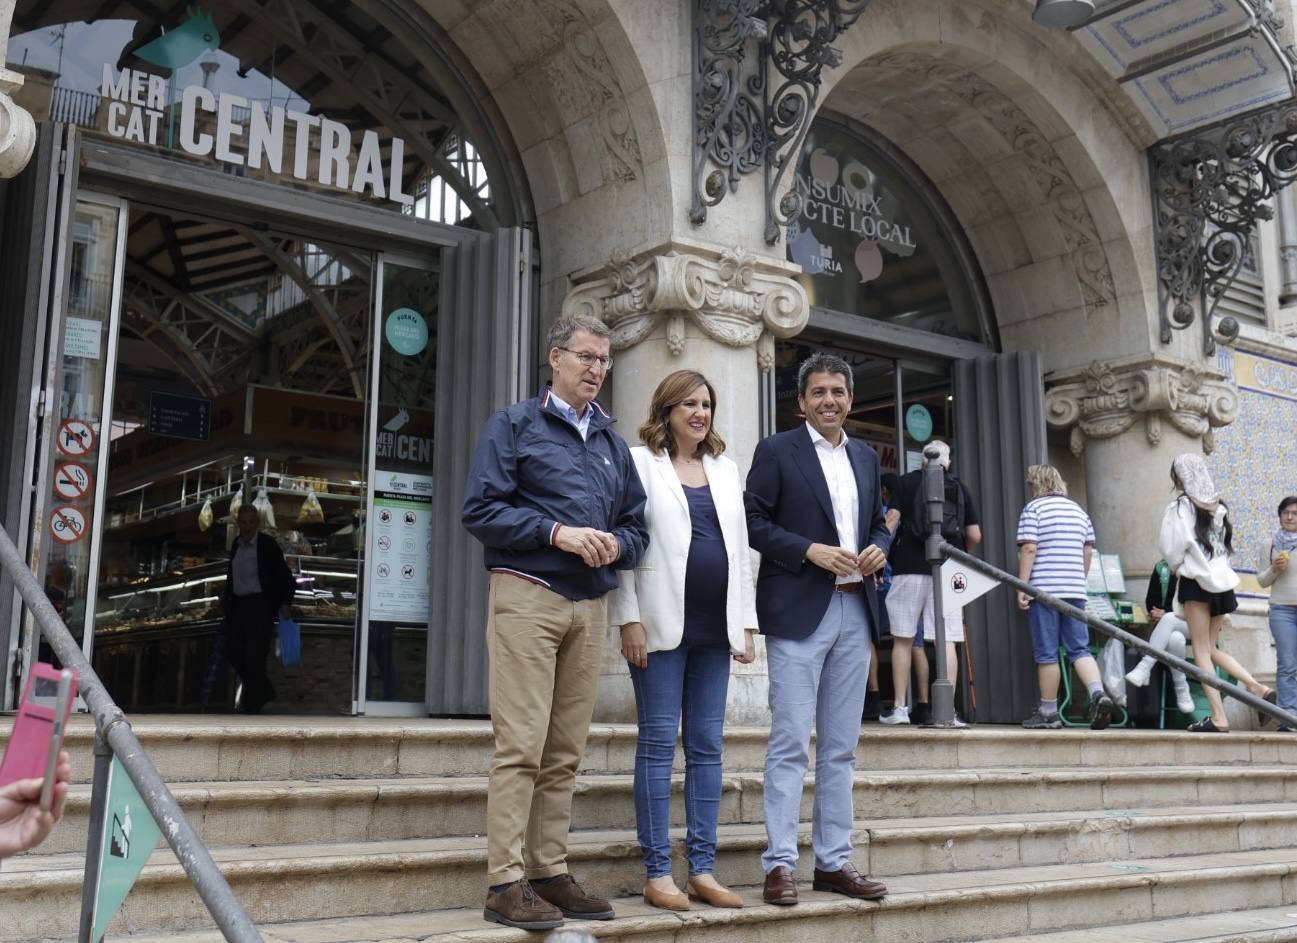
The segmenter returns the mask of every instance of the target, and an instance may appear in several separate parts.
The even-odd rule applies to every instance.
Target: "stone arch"
[[[558,310],[571,272],[608,261],[609,254],[668,239],[676,215],[665,130],[654,96],[665,84],[688,80],[688,43],[662,57],[683,56],[682,62],[648,62],[644,50],[662,53],[662,39],[646,33],[654,17],[650,9],[615,10],[609,0],[457,0],[419,1],[476,72],[514,140],[529,185],[544,258],[542,301],[547,312]],[[682,145],[687,159],[687,132]]]
[[[1004,350],[1040,349],[1050,370],[1149,348],[1156,300],[1145,149],[1155,136],[1115,83],[1102,75],[1070,36],[1034,27],[1023,5],[981,0],[956,5],[934,0],[877,0],[840,40],[845,64],[826,75],[820,107],[864,123],[884,135],[916,163],[940,191],[972,243],[991,294]]]

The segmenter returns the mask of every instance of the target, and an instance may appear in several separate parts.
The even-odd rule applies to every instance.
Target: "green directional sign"
[[[160,831],[126,771],[114,755],[109,775],[103,826],[103,838],[93,914],[92,943],[99,943],[161,837]]]

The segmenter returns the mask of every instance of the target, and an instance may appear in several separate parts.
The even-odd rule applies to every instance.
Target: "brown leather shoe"
[[[675,893],[671,893],[660,890],[651,884],[646,882],[643,892],[643,901],[650,906],[673,911],[688,911],[690,907],[690,898],[677,889]]]
[[[864,900],[879,900],[886,896],[888,890],[884,884],[871,880],[860,874],[854,864],[848,860],[839,871],[826,871],[816,868],[813,875],[813,890],[826,891]]]
[[[546,930],[556,928],[563,924],[563,915],[559,909],[539,897],[525,879],[511,884],[499,891],[488,891],[483,915],[486,921],[527,930]]]
[[[691,877],[687,884],[688,899],[705,903],[713,907],[738,909],[743,907],[743,901],[739,894],[723,886],[709,886],[695,882]]]
[[[798,903],[798,894],[794,872],[786,866],[777,866],[766,874],[763,889],[763,900],[767,903],[782,906],[790,906]]]
[[[614,919],[615,914],[608,900],[589,895],[571,874],[564,873],[551,879],[537,880],[531,883],[535,893],[560,910],[563,916],[571,919],[608,920]]]

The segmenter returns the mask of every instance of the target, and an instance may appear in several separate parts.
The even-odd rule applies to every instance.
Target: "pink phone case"
[[[22,779],[42,778],[45,774],[50,746],[50,739],[56,717],[56,710],[32,701],[32,697],[39,681],[42,688],[51,688],[50,697],[56,692],[61,672],[48,664],[38,662],[31,671],[19,710],[0,765],[0,786]],[[78,689],[79,675],[73,670],[66,708],[64,728]]]

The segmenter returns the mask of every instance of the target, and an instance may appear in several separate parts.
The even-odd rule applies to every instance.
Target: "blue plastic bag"
[[[286,619],[281,617],[278,621],[279,654],[281,663],[285,667],[294,667],[301,664],[301,646],[300,627],[298,622],[292,619]]]

